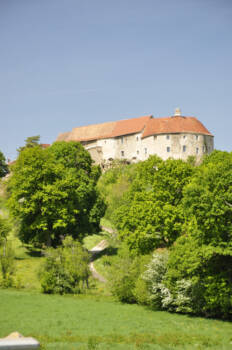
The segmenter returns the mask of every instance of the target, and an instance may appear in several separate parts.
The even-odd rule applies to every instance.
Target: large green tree
[[[170,159],[166,161],[162,161],[159,157],[153,156],[147,161],[140,163],[137,170],[137,177],[133,182],[129,190],[123,197],[124,201],[120,207],[115,210],[114,219],[115,224],[119,231],[120,238],[127,243],[131,249],[143,254],[151,251],[155,248],[169,246],[173,243],[180,234],[184,218],[181,201],[183,196],[183,188],[189,182],[193,172],[193,166],[183,161]]]
[[[74,142],[57,142],[45,150],[38,146],[26,148],[21,152],[13,168],[13,174],[9,182],[8,188],[10,193],[10,197],[8,203],[12,213],[20,222],[20,227],[19,236],[23,242],[37,244],[43,244],[55,246],[61,243],[62,238],[67,234],[80,239],[87,233],[91,233],[97,230],[99,226],[100,219],[104,214],[105,206],[96,188],[96,183],[100,175],[100,171],[99,167],[93,166],[89,153],[85,150],[81,144]]]
[[[2,152],[0,150],[0,178],[4,177],[9,172],[7,162],[6,164],[6,160]]]
[[[183,207],[185,215],[185,223],[182,237],[177,240],[171,251],[166,279],[166,284],[173,295],[177,294],[176,289],[177,283],[181,281],[187,281],[191,287],[189,290],[189,306],[193,313],[202,314],[207,316],[232,318],[232,204],[232,153],[214,151],[211,155],[206,157],[201,166],[198,167],[194,176],[184,190],[183,201]]]

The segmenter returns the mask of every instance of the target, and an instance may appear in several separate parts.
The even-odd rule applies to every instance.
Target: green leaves
[[[8,166],[6,162],[6,160],[2,152],[0,150],[0,178],[1,178],[7,175],[9,171]]]
[[[145,254],[158,247],[165,247],[171,246],[176,239],[181,234],[184,217],[182,207],[183,188],[189,181],[194,170],[191,165],[180,160],[168,160],[165,162],[155,156],[150,157],[148,161],[142,162],[138,165],[136,177],[129,189],[124,195],[121,206],[116,209],[113,215],[114,223],[118,230],[121,239],[125,241],[129,245],[130,249],[135,250],[139,253]]]
[[[46,254],[46,258],[45,262],[41,268],[40,273],[40,277],[42,289],[43,293],[54,293],[61,294],[70,293],[77,294],[84,290],[84,289],[88,287],[88,279],[90,275],[89,265],[89,255],[87,251],[83,249],[79,242],[75,241],[68,235],[63,241],[61,247],[55,249],[51,248],[47,250]]]
[[[100,219],[104,214],[105,206],[99,194],[96,189],[96,182],[100,173],[99,167],[92,167],[92,161],[89,154],[79,143],[71,142],[56,142],[50,147],[44,150],[39,146],[35,146],[31,148],[26,148],[20,153],[17,161],[13,169],[13,174],[9,182],[8,189],[10,193],[9,206],[13,215],[20,219],[21,224],[19,234],[22,241],[39,245],[43,244],[56,246],[60,244],[62,236],[68,234],[81,239],[87,232],[90,233],[98,229]]]

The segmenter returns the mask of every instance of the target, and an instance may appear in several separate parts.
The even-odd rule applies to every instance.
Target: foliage
[[[0,178],[1,178],[7,175],[9,171],[8,166],[6,162],[6,160],[2,152],[0,150]]]
[[[108,277],[110,289],[113,295],[120,301],[129,303],[133,303],[137,301],[140,303],[146,303],[147,297],[146,290],[144,289],[144,285],[140,277],[145,268],[145,266],[149,258],[148,256],[143,256],[138,257],[132,255],[128,249],[128,248],[125,244],[120,247],[117,258],[113,261],[109,270],[109,275]]]
[[[90,273],[88,265],[89,263],[89,255],[87,251],[82,248],[81,244],[70,237],[66,237],[63,241],[63,246],[55,249],[53,248],[48,249],[46,253],[46,259],[40,272],[41,285],[43,293],[56,294],[68,294],[66,293],[78,294],[86,288],[88,288],[88,280]]]
[[[178,238],[171,248],[168,260],[155,255],[145,274],[146,281],[150,283],[149,291],[151,295],[151,299],[156,307],[170,311],[185,312],[209,317],[232,318],[232,299],[231,295],[232,285],[232,248],[231,244],[232,232],[232,184],[232,154],[228,153],[215,151],[204,159],[203,163],[196,169],[189,183],[183,188],[183,213],[185,221],[182,225],[182,236]]]
[[[25,146],[19,147],[17,150],[19,153],[25,149],[26,148],[31,148],[35,146],[38,146],[39,144],[40,139],[40,135],[35,135],[37,136],[32,136],[27,138],[25,141]]]
[[[2,241],[7,238],[7,236],[10,230],[10,226],[9,221],[5,218],[3,218],[0,214],[0,243],[1,245],[1,241]]]
[[[0,268],[1,274],[0,285],[4,287],[10,287],[13,285],[13,281],[14,267],[15,266],[14,261],[14,257],[15,255],[10,242],[9,243],[5,237],[0,243]]]
[[[153,255],[152,259],[148,265],[146,270],[143,275],[143,278],[146,282],[149,293],[150,301],[151,305],[157,309],[161,309],[163,305],[163,299],[169,296],[169,293],[167,289],[164,284],[164,278],[167,271],[168,251],[166,250],[162,250],[160,251],[156,251]]]
[[[198,230],[194,233],[198,235],[199,240],[205,244],[223,247],[225,248],[230,246],[232,250],[232,151],[231,153],[215,151],[210,156],[206,157],[202,165],[197,169],[195,174],[188,186],[184,188],[183,204],[186,217],[191,219],[193,216],[197,223]]]
[[[181,160],[168,159],[167,161],[163,161],[159,158],[154,156],[138,165],[136,177],[129,189],[123,196],[124,203],[115,210],[113,217],[114,222],[119,232],[119,237],[129,245],[130,249],[143,254],[149,253],[158,247],[167,247],[172,245],[172,244],[180,234],[184,220],[184,216],[182,206],[183,188],[190,180],[194,169],[192,165]]]
[[[177,288],[181,281],[188,282],[183,292],[182,305],[183,309],[178,308],[179,305],[175,305],[174,310],[177,311],[189,312],[206,316],[228,318],[232,319],[232,300],[231,296],[232,282],[232,253],[230,248],[226,249],[202,243],[198,238],[196,232],[192,231],[191,235],[180,237],[171,251],[168,263],[168,271],[165,277],[166,281],[166,285],[174,296],[180,300],[178,296],[179,292]]]
[[[0,216],[0,273],[1,271],[0,278],[0,285],[4,287],[9,287],[13,285],[13,279],[12,277],[14,273],[14,258],[15,254],[11,244],[7,239],[8,234],[10,230],[10,225],[8,220]]]
[[[88,152],[84,149],[82,145],[76,142],[57,142],[45,150],[38,146],[27,148],[21,152],[13,168],[13,174],[9,182],[8,189],[10,193],[8,204],[13,216],[20,219],[20,224],[19,237],[23,242],[38,245],[46,244],[48,246],[55,246],[60,244],[62,238],[66,235],[71,235],[75,238],[82,239],[88,233],[92,233],[99,229],[100,218],[104,215],[105,205],[96,188],[96,183],[100,174],[99,167],[93,166],[91,158]]]
[[[105,214],[105,218],[111,221],[112,220],[112,216],[114,212],[123,202],[123,195],[128,189],[130,185],[133,181],[136,175],[137,164],[130,164],[130,165],[115,161],[112,164],[112,168],[103,173],[98,182],[97,186],[105,201],[107,205],[106,213]]]

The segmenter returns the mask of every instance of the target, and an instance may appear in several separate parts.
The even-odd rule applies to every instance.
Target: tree
[[[232,301],[231,297],[232,283],[232,167],[232,153],[215,151],[211,155],[206,157],[183,192],[183,208],[185,216],[185,223],[183,229],[183,236],[177,240],[171,251],[168,263],[168,270],[166,278],[166,284],[173,295],[177,295],[176,286],[181,280],[190,283],[190,291],[191,301],[188,305],[193,313],[214,317],[232,318]]]
[[[232,246],[232,153],[215,151],[209,156],[207,156],[201,166],[197,170],[189,185],[186,186],[183,192],[183,205],[186,217],[186,219],[194,217],[197,223],[199,238],[207,244],[225,247]]]
[[[21,147],[20,146],[17,150],[19,153],[25,149],[26,148],[31,148],[35,146],[39,145],[40,137],[40,135],[38,135],[29,137],[25,140],[25,146]]]
[[[119,237],[129,245],[130,249],[143,254],[149,253],[158,247],[166,247],[171,246],[176,239],[181,233],[184,218],[182,206],[183,188],[189,182],[194,170],[193,166],[181,160],[168,159],[167,161],[163,161],[159,158],[154,156],[147,161],[140,163],[136,179],[133,182],[128,192],[123,195],[124,202],[120,207],[116,209],[113,218],[116,226],[119,232]]]
[[[8,166],[6,162],[6,160],[2,152],[0,150],[0,178],[4,177],[5,176],[9,173]]]
[[[57,142],[45,150],[38,146],[30,148],[26,148],[21,152],[13,168],[13,174],[9,182],[8,189],[10,193],[10,197],[8,203],[12,213],[15,217],[20,219],[20,226],[19,237],[23,242],[41,245],[55,246],[61,243],[62,237],[69,234],[75,238],[81,239],[87,234],[95,232],[99,227],[100,218],[104,215],[105,206],[96,188],[96,183],[100,175],[100,171],[99,167],[93,166],[89,153],[85,150],[81,144],[74,142]]]

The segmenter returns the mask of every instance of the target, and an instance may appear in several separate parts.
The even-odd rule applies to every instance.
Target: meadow
[[[226,350],[232,349],[232,330],[231,323],[212,319],[194,318],[184,315],[172,314],[165,312],[156,312],[137,305],[122,304],[115,302],[110,297],[90,296],[92,295],[76,296],[43,295],[37,292],[9,290],[0,290],[0,338],[16,330],[26,336],[32,336],[39,340],[43,349],[100,349],[126,349],[147,349],[168,350],[175,349],[198,350],[215,349]]]

